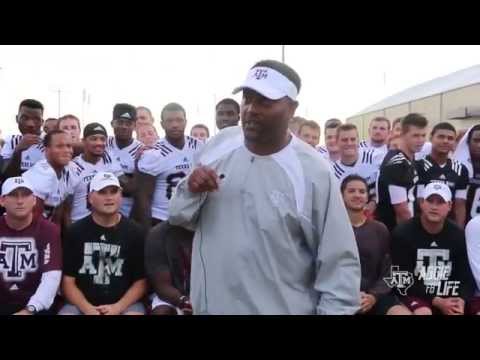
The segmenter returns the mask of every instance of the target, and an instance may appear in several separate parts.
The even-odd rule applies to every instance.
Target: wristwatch
[[[36,314],[37,312],[37,310],[35,306],[33,305],[27,305],[26,308],[27,311],[33,314]]]
[[[187,296],[184,295],[179,298],[179,307],[181,308],[185,306],[186,305],[190,306],[190,302]]]

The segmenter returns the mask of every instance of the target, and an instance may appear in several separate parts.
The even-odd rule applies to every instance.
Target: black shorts
[[[402,305],[400,301],[394,293],[387,293],[389,294],[378,296],[377,301],[373,307],[366,315],[386,315],[387,313],[393,306]]]

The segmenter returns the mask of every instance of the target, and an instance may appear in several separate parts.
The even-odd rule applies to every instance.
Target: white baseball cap
[[[12,177],[5,180],[2,186],[2,191],[1,195],[4,196],[8,195],[15,190],[19,188],[25,188],[29,190],[33,193],[34,191],[32,185],[24,178],[20,176],[21,177]]]
[[[450,189],[446,184],[437,182],[432,182],[434,183],[429,183],[425,188],[423,194],[423,199],[427,199],[432,195],[436,194],[440,196],[444,199],[445,202],[450,202],[452,199],[452,194]]]
[[[89,192],[99,191],[109,186],[114,186],[120,188],[121,188],[118,178],[112,173],[106,172],[98,172],[93,178],[90,183],[90,188]]]
[[[250,69],[246,79],[242,85],[233,90],[233,95],[245,89],[250,89],[255,91],[267,98],[273,100],[278,100],[286,96],[295,101],[298,95],[298,90],[294,83],[281,73],[271,68],[260,66]]]

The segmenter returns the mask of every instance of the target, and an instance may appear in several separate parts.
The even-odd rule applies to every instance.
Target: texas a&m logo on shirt
[[[2,274],[5,281],[23,281],[25,278],[27,273],[32,272],[36,272],[38,268],[38,252],[35,246],[35,242],[33,238],[16,238],[14,239],[6,237],[2,237],[0,240],[0,273]]]

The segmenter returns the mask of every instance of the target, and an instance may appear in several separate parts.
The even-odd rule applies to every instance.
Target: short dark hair
[[[397,125],[395,124],[401,123],[401,122],[403,118],[404,117],[399,117],[395,119],[392,124],[392,129]]]
[[[368,192],[368,185],[365,179],[362,177],[356,174],[353,174],[348,176],[342,181],[341,186],[341,193],[343,194],[348,184],[353,181],[358,181],[362,182],[365,186],[365,187]]]
[[[58,121],[58,119],[56,118],[48,118],[44,120],[46,121],[44,122],[53,121]]]
[[[185,110],[180,104],[171,102],[173,103],[170,103],[168,104],[162,109],[161,114],[161,120],[163,121],[164,112],[169,111],[182,111],[186,119],[186,112]]]
[[[197,124],[192,127],[191,131],[193,131],[193,129],[197,128],[201,128],[205,130],[206,130],[207,134],[207,137],[211,137],[210,136],[209,130],[207,126],[203,124]]]
[[[217,104],[215,108],[216,111],[221,104],[230,105],[234,106],[238,114],[239,112],[240,114],[240,106],[236,100],[230,98],[227,98],[220,100]]]
[[[336,118],[331,118],[325,122],[325,131],[328,129],[334,129],[338,128],[342,124],[341,120],[340,120]]]
[[[420,128],[424,128],[428,126],[428,120],[423,115],[416,113],[410,113],[401,120],[402,128],[402,134],[404,134],[408,132],[411,126],[417,127]]]
[[[357,133],[358,135],[358,129],[356,125],[351,123],[341,124],[337,129],[337,137],[338,137],[341,131],[348,131],[355,130]]]
[[[440,130],[444,130],[453,131],[456,135],[456,130],[454,126],[451,124],[447,122],[440,122],[434,126],[431,132],[431,137],[433,137],[436,132]]]
[[[315,121],[311,120],[304,120],[304,121],[300,123],[300,125],[298,129],[298,134],[300,133],[303,127],[309,127],[320,132],[320,126]]]
[[[390,130],[390,128],[391,124],[389,119],[385,117],[381,116],[380,117],[376,117],[372,119],[370,123],[375,122],[386,122],[388,127],[388,130]]]
[[[480,124],[478,124],[476,125],[471,128],[467,138],[467,144],[470,145],[472,136],[475,131],[480,131]]]
[[[80,130],[81,130],[81,126],[79,118],[74,115],[70,114],[68,114],[59,118],[58,127],[60,127],[62,121],[69,119],[73,119],[76,120],[77,123]]]
[[[34,109],[40,109],[42,112],[43,114],[44,108],[44,107],[42,103],[37,100],[31,99],[26,99],[22,101],[21,102],[18,109],[20,112],[20,108],[22,107],[26,107]]]
[[[51,143],[54,135],[63,134],[67,135],[67,133],[65,131],[56,129],[57,130],[52,130],[52,131],[47,133],[44,138],[43,141],[43,145],[44,147],[48,147],[52,144]]]
[[[292,68],[284,63],[280,62],[276,60],[263,60],[256,63],[252,68],[259,67],[267,67],[277,71],[286,77],[292,82],[293,82],[297,89],[297,93],[299,93],[301,88],[301,79],[297,72]]]

